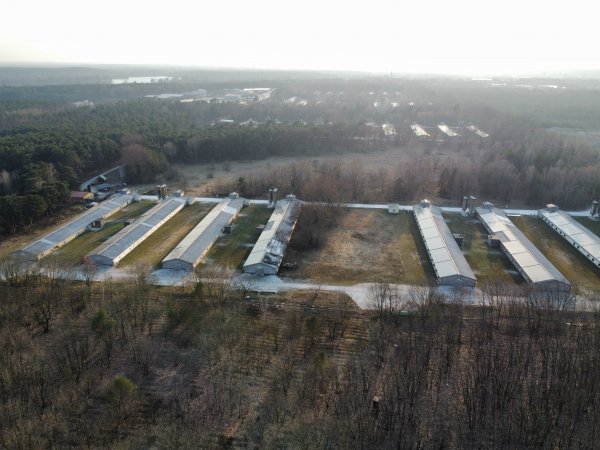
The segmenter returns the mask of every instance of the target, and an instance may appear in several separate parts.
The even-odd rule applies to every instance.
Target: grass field
[[[207,266],[220,266],[232,269],[240,269],[243,261],[250,252],[260,233],[256,231],[256,225],[261,224],[266,224],[273,210],[261,205],[250,205],[242,210],[234,222],[233,221],[232,234],[222,236],[218,239],[201,264],[200,268]]]
[[[464,256],[477,277],[478,286],[482,286],[489,282],[498,282],[510,284],[524,283],[524,281],[508,259],[499,248],[492,248],[487,245],[487,232],[481,223],[471,217],[465,217],[460,214],[445,214],[444,218],[450,229],[454,233],[458,233],[462,234],[464,238],[462,249]]]
[[[160,227],[157,230],[119,262],[118,267],[128,267],[140,264],[148,265],[154,267],[159,266],[161,261],[200,221],[215,205],[209,204],[204,204],[196,203],[196,204],[185,207]]]
[[[147,201],[139,201],[131,204],[109,217],[105,222],[103,229],[98,231],[87,231],[48,256],[59,258],[58,259],[70,265],[75,265],[79,264],[84,256],[92,251],[123,228],[123,219],[128,218],[132,219],[138,217],[153,207],[155,203]]]
[[[412,214],[405,212],[395,215],[382,210],[371,210],[351,209],[341,215],[340,222],[336,228],[329,231],[321,249],[299,252],[289,248],[286,257],[286,261],[298,263],[297,270],[282,270],[281,275],[297,278],[346,284],[381,281],[419,285],[435,284],[435,276]]]
[[[521,216],[510,218],[532,242],[570,282],[588,292],[600,292],[600,271],[565,240],[540,219],[532,217]]]

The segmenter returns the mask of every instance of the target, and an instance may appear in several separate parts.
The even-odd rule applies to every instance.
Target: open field
[[[454,233],[459,233],[463,235],[464,239],[462,249],[464,255],[467,261],[476,275],[478,284],[480,287],[490,282],[496,282],[512,284],[524,283],[524,281],[513,266],[509,260],[499,248],[492,248],[487,245],[487,233],[482,224],[478,221],[471,217],[467,217],[457,214],[444,214],[444,218],[450,229]]]
[[[571,283],[589,292],[600,292],[600,270],[591,263],[565,240],[540,219],[532,217],[521,216],[510,218],[533,243],[556,267]]]
[[[232,232],[228,235],[224,235],[219,238],[208,253],[201,266],[220,266],[232,269],[241,269],[242,262],[248,255],[260,234],[256,229],[257,224],[266,224],[273,210],[262,205],[251,205],[244,208],[233,223]]]
[[[103,229],[98,231],[87,231],[48,256],[55,257],[69,265],[74,265],[79,264],[84,256],[92,251],[123,228],[123,220],[126,218],[133,219],[138,217],[154,206],[155,202],[145,201],[141,201],[132,203],[108,218],[105,222]]]
[[[157,267],[167,254],[191,231],[210,210],[214,205],[197,203],[185,207],[160,227],[155,232],[132,251],[117,265],[120,267],[128,267],[141,264]]]
[[[299,267],[295,270],[283,270],[282,275],[296,278],[327,282],[350,284],[365,282],[384,281],[419,285],[434,284],[435,278],[432,267],[421,239],[415,222],[411,214],[406,212],[395,215],[382,210],[367,210],[352,209],[343,212],[337,227],[329,231],[321,249],[299,252],[289,247],[285,262],[295,262]]]

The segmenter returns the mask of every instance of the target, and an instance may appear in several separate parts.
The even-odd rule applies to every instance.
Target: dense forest
[[[359,311],[345,296],[313,290],[284,296],[260,295],[232,289],[225,272],[216,272],[183,288],[154,288],[145,268],[138,267],[130,283],[68,281],[62,268],[49,262],[43,276],[37,270],[17,271],[14,266],[3,265],[4,282],[0,283],[0,447],[5,448],[361,448],[596,448],[600,443],[599,314],[574,312],[575,298],[553,307],[524,291],[512,292],[500,286],[484,286],[482,299],[487,307],[464,306],[459,293],[449,300],[430,288],[420,288],[401,296],[387,284],[376,284],[371,293],[372,312]]]
[[[0,142],[0,227],[10,234],[54,213],[66,202],[69,189],[76,189],[84,177],[119,163],[125,164],[130,183],[151,182],[160,177],[175,181],[179,175],[169,165],[180,163],[214,163],[222,161],[266,159],[273,156],[317,156],[330,154],[365,153],[395,148],[404,150],[405,157],[390,162],[389,174],[365,174],[362,183],[377,177],[385,181],[379,189],[338,189],[335,198],[321,198],[313,191],[310,199],[344,201],[415,201],[422,195],[458,203],[463,195],[470,194],[508,204],[513,201],[538,207],[550,201],[566,208],[581,208],[600,194],[600,185],[595,175],[600,169],[600,154],[592,143],[542,129],[549,119],[542,114],[531,115],[533,103],[540,109],[555,108],[567,122],[574,120],[584,129],[586,124],[569,112],[577,101],[590,106],[597,92],[593,88],[552,91],[527,89],[515,95],[516,88],[493,89],[457,81],[365,80],[309,80],[285,82],[274,78],[275,94],[267,101],[245,103],[200,101],[188,103],[143,97],[146,93],[164,90],[186,91],[200,86],[190,82],[111,86],[97,85],[6,87],[0,89]],[[433,129],[431,139],[417,139],[408,126],[416,121],[430,128],[443,121],[457,127],[473,122],[491,135],[483,140],[465,131],[458,139],[446,139]],[[75,108],[67,92],[92,93],[95,89],[111,91],[97,104]],[[269,182],[300,194],[305,192],[289,180],[270,178]],[[397,134],[386,136],[380,124],[392,123]],[[264,186],[256,186],[243,194],[263,196]],[[217,91],[231,85],[213,82],[207,86]],[[239,125],[252,118],[250,126]],[[530,106],[520,108],[519,100]],[[301,105],[294,103],[300,98],[305,99]],[[586,110],[593,117],[592,105]],[[335,177],[328,182],[337,184]]]

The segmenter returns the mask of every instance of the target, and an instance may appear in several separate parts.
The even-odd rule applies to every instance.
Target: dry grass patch
[[[148,265],[154,267],[158,266],[162,260],[200,221],[215,205],[195,203],[196,204],[185,207],[160,227],[150,236],[132,251],[119,263],[119,267],[131,267],[139,264]]]
[[[339,211],[340,215],[339,224],[333,229],[329,230],[323,240],[323,244],[319,249],[299,252],[290,247],[286,257],[286,262],[294,262],[298,264],[298,270],[284,270],[282,274],[292,277],[327,282],[350,284],[383,280],[388,282],[422,285],[434,283],[433,271],[413,218],[407,211],[397,215],[389,214],[384,210],[350,209]]]

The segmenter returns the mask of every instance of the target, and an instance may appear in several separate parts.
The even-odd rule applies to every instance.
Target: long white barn
[[[56,230],[36,240],[20,250],[13,252],[10,256],[21,261],[30,261],[35,262],[64,245],[86,231],[92,222],[106,218],[120,210],[133,201],[132,195],[118,195],[113,198],[101,203],[78,215],[75,219]]]
[[[210,249],[221,234],[223,227],[230,224],[238,214],[244,205],[245,199],[234,197],[230,197],[224,199],[212,209],[188,235],[162,260],[162,269],[185,270],[192,270],[202,259]]]
[[[569,215],[562,211],[555,205],[547,205],[547,207],[538,211],[538,216],[597,267],[600,267],[600,238]]]
[[[476,287],[476,277],[465,258],[453,235],[444,220],[440,209],[432,206],[425,201],[413,207],[413,213],[435,272],[438,284],[447,285]]]
[[[114,266],[136,247],[153,233],[163,224],[183,208],[186,204],[186,200],[182,198],[170,198],[159,203],[140,217],[132,224],[126,227],[106,241],[94,251],[87,256],[94,264]]]
[[[247,259],[244,264],[243,268],[244,272],[259,275],[276,275],[283,260],[286,247],[291,237],[296,222],[300,206],[300,202],[293,196],[290,196],[277,202],[275,209]]]
[[[489,234],[500,242],[500,247],[524,279],[535,287],[549,291],[570,291],[571,286],[569,282],[556,268],[510,220],[502,210],[495,208],[490,203],[485,206],[476,208],[477,215]]]

